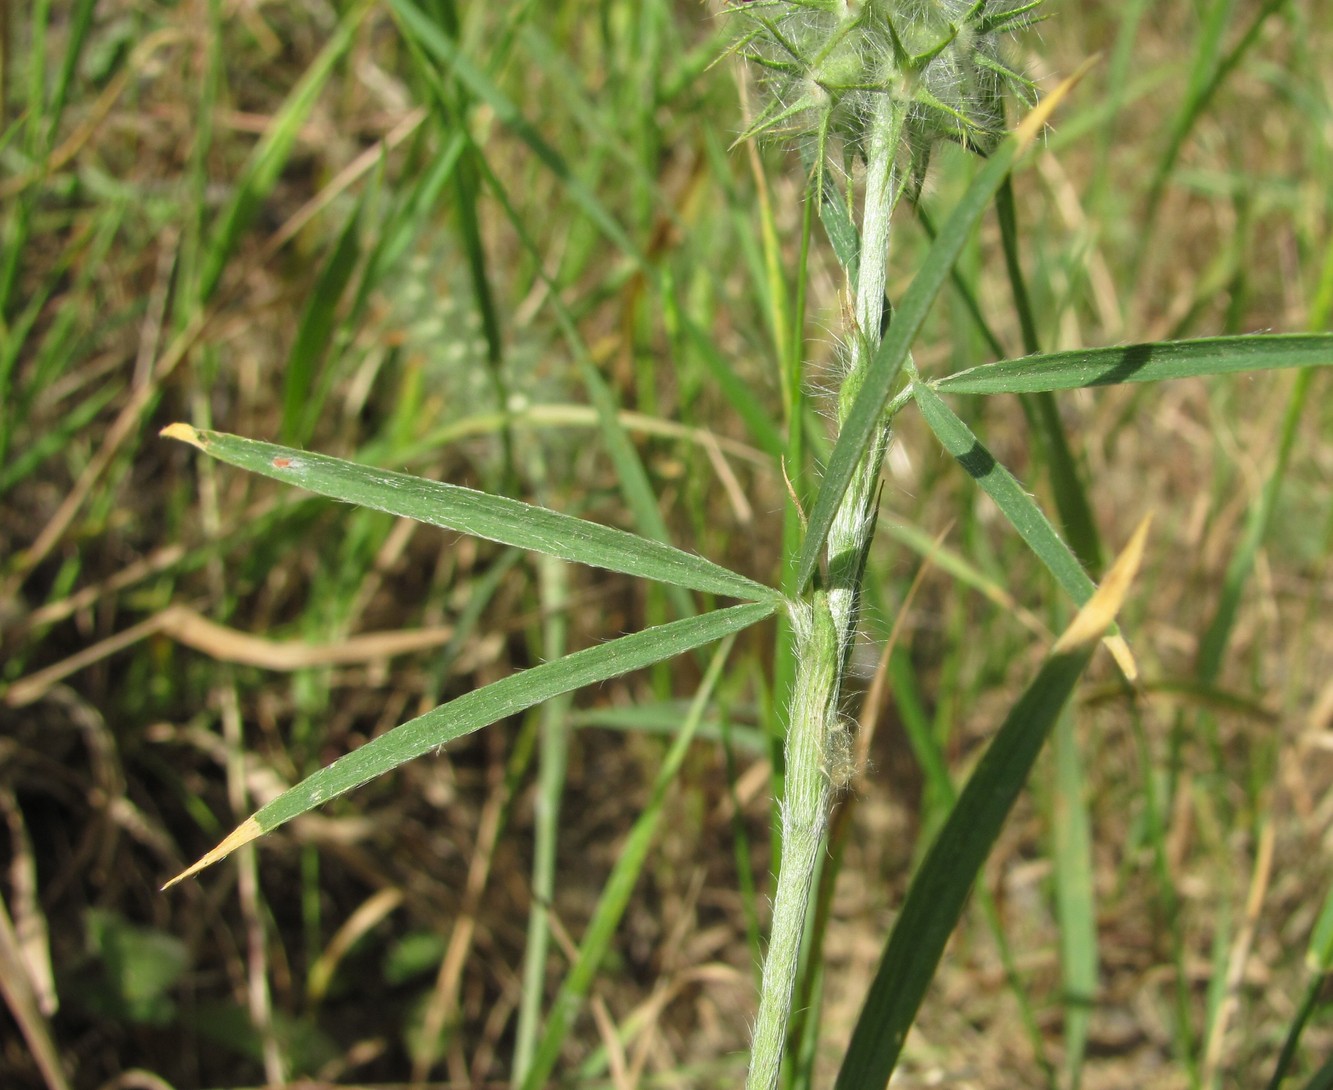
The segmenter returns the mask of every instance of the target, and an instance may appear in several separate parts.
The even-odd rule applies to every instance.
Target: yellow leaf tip
[[[250,817],[238,826],[224,840],[189,867],[165,883],[160,889],[164,891],[192,876],[229,855],[238,848],[258,838],[265,831],[254,817]]]
[[[1100,60],[1100,53],[1086,59],[1072,75],[1063,81],[1032,110],[1015,129],[1015,135],[1022,149],[1037,138],[1058,105]]]
[[[189,424],[178,422],[167,425],[158,433],[161,437],[179,440],[203,449],[206,443],[203,433]]]
[[[1105,637],[1103,643],[1112,656],[1126,681],[1132,685],[1137,684],[1139,677],[1139,670],[1131,648],[1123,637],[1117,633]]]
[[[1111,626],[1141,563],[1151,518],[1147,516],[1141,522],[1107,573],[1101,584],[1057,641],[1053,652],[1062,653],[1095,641]]]

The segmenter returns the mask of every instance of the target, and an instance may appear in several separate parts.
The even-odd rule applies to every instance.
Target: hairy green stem
[[[791,612],[797,670],[786,743],[786,791],[782,806],[781,864],[774,899],[772,930],[763,976],[746,1090],[772,1090],[778,1083],[812,879],[824,842],[832,793],[830,770],[841,764],[836,755],[847,748],[838,708],[842,677],[857,622],[861,578],[874,527],[878,479],[889,436],[887,424],[865,453],[829,531],[827,591],[818,591],[809,605],[794,605]],[[892,213],[897,189],[895,155],[902,132],[902,111],[885,95],[870,122],[861,251],[848,368],[839,402],[840,423],[850,407],[880,339]]]
[[[786,792],[782,805],[782,861],[775,893],[771,937],[763,973],[759,1012],[756,1021],[747,1090],[770,1090],[778,1084],[791,1001],[799,963],[799,952],[812,877],[826,831],[831,788],[824,763],[830,732],[842,729],[835,719],[840,656],[838,636],[826,595],[818,592],[812,604],[793,603],[790,613],[798,664],[788,731]]]
[[[861,388],[865,370],[881,340],[892,214],[897,194],[896,150],[902,135],[902,112],[887,95],[879,105],[868,136],[866,182],[854,316],[855,328],[849,331],[850,360],[839,398],[839,424],[843,421]],[[829,598],[844,658],[855,632],[861,576],[874,527],[878,479],[890,436],[887,422],[862,458],[830,528],[827,545]]]

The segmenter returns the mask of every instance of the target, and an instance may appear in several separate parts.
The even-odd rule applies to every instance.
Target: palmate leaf
[[[936,391],[959,394],[1032,393],[1276,369],[1333,365],[1333,334],[1294,334],[1238,336],[1078,350],[1001,361],[970,368],[929,383]]]
[[[639,669],[712,642],[766,618],[777,609],[776,601],[740,605],[652,628],[545,663],[473,691],[393,729],[310,775],[251,816],[201,859],[166,884],[170,886],[226,857],[239,847],[318,806],[441,745],[557,695]]]
[[[666,544],[516,500],[331,457],[175,423],[164,429],[162,435],[188,442],[221,461],[340,500],[539,553],[699,591],[775,605],[782,600],[780,593],[719,565]]]

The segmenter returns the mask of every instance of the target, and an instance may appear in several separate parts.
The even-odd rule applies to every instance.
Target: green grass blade
[[[941,826],[949,811],[956,805],[958,794],[950,774],[941,738],[937,736],[923,704],[923,697],[909,653],[897,646],[889,658],[890,690],[908,741],[925,781],[926,795],[921,808],[922,829],[920,843],[926,843]],[[978,904],[984,916],[1007,980],[1038,1065],[1046,1074],[1045,1085],[1053,1087],[1055,1083],[1054,1067],[1046,1056],[1045,1040],[1004,929],[1004,920],[992,894],[983,886],[977,890]]]
[[[1269,18],[1286,5],[1287,0],[1270,0],[1256,13],[1232,50],[1220,58],[1221,39],[1234,7],[1234,0],[1217,0],[1208,15],[1199,44],[1184,101],[1173,123],[1167,147],[1158,162],[1148,189],[1148,196],[1140,234],[1141,245],[1146,246],[1153,233],[1150,229],[1155,223],[1168,180],[1190,133],[1223,83],[1258,39],[1260,31]]]
[[[1333,1058],[1328,1058],[1318,1070],[1305,1084],[1304,1090],[1333,1090]]]
[[[491,389],[497,405],[504,406],[510,401],[504,369],[504,347],[500,314],[494,296],[478,206],[480,193],[478,163],[483,150],[474,143],[468,130],[471,97],[465,85],[441,71],[438,56],[431,57],[415,37],[408,38],[408,45],[433,93],[436,124],[445,140],[460,134],[466,140],[457,168],[450,177],[453,193],[452,209],[462,245],[486,351],[485,356]],[[454,0],[438,0],[433,6],[434,26],[447,40],[456,42],[460,36],[460,21]],[[512,435],[507,426],[500,434],[506,481],[514,481],[514,459]],[[491,55],[492,67],[503,65],[504,55]]]
[[[1063,1039],[1065,1086],[1077,1090],[1080,1084],[1098,983],[1098,957],[1091,832],[1082,756],[1077,745],[1074,716],[1066,709],[1056,726],[1053,742],[1056,769],[1052,823],[1054,847],[1054,892],[1059,923],[1060,961],[1063,995],[1061,1004],[1064,1014]]]
[[[970,890],[1041,750],[1103,633],[1112,622],[1140,560],[1147,525],[1142,525],[1098,592],[1053,647],[1036,678],[1019,698],[972,774],[912,882],[863,1007],[836,1082],[836,1090],[863,1090],[887,1085],[907,1035]]]
[[[478,205],[479,195],[478,179],[473,157],[481,155],[481,149],[470,140],[460,167],[453,175],[455,195],[455,212],[465,250],[476,303],[487,348],[488,363],[497,373],[494,380],[502,383],[498,373],[503,354],[503,340],[500,315],[490,284],[490,277]],[[465,87],[458,83],[456,97],[448,100],[452,116],[445,118],[444,131],[457,129],[467,134],[467,114],[471,104]],[[459,36],[459,17],[454,0],[443,0],[437,7],[445,33],[456,41]]]
[[[417,178],[396,198],[367,255],[367,271],[360,284],[354,310],[361,311],[373,286],[382,282],[388,271],[394,268],[420,239],[423,227],[441,200],[441,195],[458,167],[467,144],[462,134],[456,134],[420,165]]]
[[[1228,564],[1219,596],[1217,609],[1201,641],[1196,666],[1196,675],[1204,684],[1216,681],[1221,671],[1224,655],[1237,619],[1242,597],[1259,551],[1265,539],[1284,483],[1288,483],[1288,467],[1298,434],[1298,426],[1308,402],[1314,371],[1306,370],[1299,374],[1290,395],[1280,435],[1277,457],[1257,503],[1250,505],[1242,537]]]
[[[595,975],[611,943],[640,874],[662,816],[666,793],[676,778],[729,655],[732,641],[727,640],[714,654],[690,708],[654,782],[648,802],[631,829],[587,927],[576,958],[553,1002],[542,1039],[530,1068],[521,1084],[521,1090],[535,1090],[547,1086],[567,1033],[592,984]],[[708,618],[673,622],[677,625],[696,624]],[[759,608],[744,605],[727,612]]]
[[[920,556],[949,577],[961,587],[970,588],[1013,616],[1032,631],[1041,633],[1045,631],[1043,623],[1024,608],[993,574],[984,571],[970,560],[954,550],[947,548],[933,536],[910,524],[889,519],[882,519],[879,525],[881,531]]]
[[[47,129],[46,138],[47,144],[54,147],[61,121],[90,30],[96,0],[77,0],[68,20],[64,53],[46,111]]]
[[[1024,411],[1040,448],[1063,531],[1084,567],[1096,576],[1101,571],[1104,561],[1100,538],[1078,462],[1071,447],[1053,393],[1021,394]],[[997,218],[1000,226],[1006,270],[1020,324],[1025,355],[1032,355],[1040,352],[1036,321],[1019,251],[1020,239],[1012,180],[1007,178],[996,195]]]
[[[1021,333],[1025,354],[1035,354],[1041,350],[1031,298],[1019,253],[1020,235],[1017,222],[1018,215],[1011,178],[1006,178],[996,193],[996,217],[1000,229],[1005,268]]]
[[[1333,887],[1326,892],[1324,903],[1311,935],[1306,957],[1307,967],[1316,972],[1326,974],[1333,971]]]
[[[566,136],[571,145],[586,149],[589,153],[604,152],[615,164],[616,177],[622,190],[642,192],[665,214],[675,216],[675,211],[653,174],[645,168],[644,159],[638,150],[627,143],[623,131],[633,129],[633,125],[620,110],[607,111],[598,99],[607,92],[606,86],[589,87],[589,74],[542,28],[529,22],[516,29],[515,40],[523,53],[518,63],[541,73],[548,84],[550,97],[557,99],[579,133]]]
[[[965,310],[977,334],[985,343],[990,354],[997,358],[1005,358],[1009,355],[998,335],[986,318],[973,286],[956,265],[949,278],[960,303]],[[938,233],[930,213],[923,204],[916,208],[917,219],[929,240],[934,241]]]
[[[828,463],[809,521],[796,571],[795,588],[803,588],[813,573],[839,504],[850,483],[860,458],[883,425],[883,412],[915,338],[977,222],[1035,132],[1061,96],[1059,90],[1051,95],[999,146],[973,180],[939,234],[899,305],[895,308],[889,330],[866,370],[864,383],[849,412]]]
[[[78,435],[91,426],[97,415],[114,398],[122,392],[118,384],[108,383],[89,395],[69,409],[66,415],[60,416],[58,425],[44,432],[33,442],[24,446],[19,454],[9,460],[0,457],[0,499],[17,483],[30,475],[49,458],[68,448]],[[0,455],[7,453],[0,445]]]
[[[621,733],[660,736],[673,736],[679,731],[686,709],[683,702],[670,700],[662,702],[651,702],[586,709],[571,716],[571,724],[581,730],[596,729]],[[767,739],[760,729],[745,724],[746,719],[735,719],[730,715],[717,714],[706,718],[696,732],[698,738],[747,757],[763,755],[767,752]],[[757,709],[749,709],[750,718],[757,714]]]
[[[36,159],[42,152],[42,126],[46,111],[47,69],[47,32],[51,19],[51,0],[34,0],[30,12],[28,60],[26,87],[26,115],[23,120],[25,147],[30,158]],[[10,61],[9,55],[4,57],[7,66]],[[7,41],[3,44],[8,48],[11,42]]]
[[[87,290],[101,273],[105,259],[123,222],[124,206],[116,205],[103,210],[101,223],[91,239],[77,240],[63,249],[40,283],[30,285],[23,307],[0,332],[0,388],[5,394],[0,400],[0,476],[9,478],[12,441],[20,424],[29,419],[38,400],[58,381],[67,377],[76,363],[76,346],[83,333],[77,309],[51,304],[65,293],[74,295]],[[33,443],[26,443],[18,458],[27,458],[33,446],[44,445],[52,432]],[[72,416],[81,414],[77,407],[62,417],[60,431],[67,431]]]
[[[326,354],[336,326],[338,309],[360,258],[360,229],[363,201],[358,201],[314,285],[299,323],[283,376],[283,416],[280,433],[285,443],[302,444],[310,437],[324,398],[316,396],[316,378],[319,362]]]
[[[707,560],[663,543],[512,499],[285,447],[178,424],[163,430],[165,436],[189,442],[221,461],[336,499],[543,554],[682,587],[776,605],[780,593]]]
[[[410,0],[387,0],[405,34],[409,35],[429,53],[451,68],[454,75],[475,97],[493,110],[498,120],[523,141],[562,184],[570,197],[611,241],[639,265],[645,264],[642,255],[620,225],[570,169],[564,158],[547,142],[527,120],[515,104]]]
[[[538,1044],[551,932],[551,915],[557,891],[557,854],[561,807],[565,789],[571,720],[568,693],[545,702],[540,711],[540,757],[534,817],[532,881],[532,904],[528,918],[521,991],[516,1025],[513,1067],[515,1081],[521,1081],[531,1068]],[[541,604],[544,616],[542,650],[549,657],[562,657],[566,652],[569,602],[568,569],[563,562],[543,556],[538,567]]]
[[[1144,83],[1138,72],[1141,49],[1138,45],[1138,29],[1151,0],[1126,0],[1118,6],[1118,20],[1114,43],[1108,51],[1110,57],[1104,68],[1097,108],[1086,113],[1105,112],[1095,121],[1094,138],[1096,161],[1088,203],[1092,220],[1098,223],[1111,222],[1108,198],[1114,190],[1113,180],[1116,176],[1111,167],[1113,151],[1120,152],[1124,146],[1122,124],[1127,105],[1133,101],[1135,82]],[[1092,119],[1084,117],[1085,124]]]
[[[1063,588],[1078,605],[1088,600],[1095,587],[1077,559],[1029,494],[1005,467],[998,463],[962,420],[923,382],[913,387],[916,400],[927,423],[941,443],[994,501],[1003,514]]]
[[[235,193],[211,237],[203,258],[197,295],[201,301],[207,301],[216,289],[240,235],[252,222],[264,198],[276,183],[288,160],[300,129],[341,58],[351,45],[357,28],[372,5],[371,0],[363,0],[349,9],[311,67],[305,72],[253,151],[236,183]]]
[[[1080,471],[1080,465],[1066,435],[1055,396],[1048,391],[1035,394],[1021,395],[1024,409],[1043,454],[1050,487],[1062,528],[1075,554],[1084,568],[1095,576],[1100,573],[1104,563],[1104,554],[1094,515]]]
[[[486,347],[486,360],[492,387],[498,405],[508,405],[510,398],[504,371],[504,339],[500,314],[491,285],[490,262],[483,237],[482,217],[479,208],[480,194],[479,173],[475,160],[481,156],[481,150],[469,140],[459,165],[452,178],[454,193],[454,211],[467,260],[467,264],[474,300]],[[507,429],[502,437],[502,445],[508,470],[513,471],[512,437]],[[457,123],[461,129],[467,122],[461,118]]]
[[[679,300],[673,298],[668,304],[676,308],[680,327],[730,406],[744,424],[753,443],[775,460],[781,457],[784,449],[782,435],[763,404],[755,398],[753,388],[740,377],[730,363],[718,349],[713,339],[693,321],[681,306]]]
[[[930,383],[939,392],[963,394],[1023,393],[1074,389],[1276,369],[1333,365],[1333,334],[1294,334],[1225,337],[1070,351],[987,364],[956,373]]]
[[[907,1033],[962,909],[967,895],[1045,739],[1091,655],[1090,646],[1051,658],[1014,708],[974,773],[909,889],[857,1025],[837,1081],[837,1090],[858,1090],[887,1084]]]
[[[573,352],[589,400],[594,408],[604,443],[614,466],[620,490],[639,530],[646,537],[664,543],[669,541],[669,533],[649,477],[637,450],[619,419],[619,408],[612,390],[595,365],[579,331],[577,321],[560,299],[558,285],[544,273],[538,273],[553,289],[548,303],[555,315]],[[507,192],[484,158],[478,157],[475,162],[504,210],[522,243],[533,255],[541,268],[541,251],[515,208]],[[674,606],[682,616],[692,613],[694,608],[686,596],[677,592],[671,595]]]
[[[1301,1003],[1291,1022],[1272,1076],[1267,1085],[1267,1090],[1278,1090],[1296,1057],[1300,1040],[1310,1019],[1320,1005],[1320,997],[1324,992],[1328,974],[1333,971],[1333,887],[1326,890],[1322,907],[1311,934],[1305,960],[1306,967],[1312,975]]]
[[[210,852],[170,882],[169,886],[226,857],[239,847],[301,815],[441,745],[563,693],[628,673],[715,641],[769,617],[776,607],[774,603],[749,603],[670,623],[620,638],[529,669],[469,693],[397,727],[313,773],[252,815]]]
[[[790,435],[795,434],[793,424],[804,402],[803,389],[804,376],[799,361],[791,359],[790,303],[786,274],[787,263],[773,205],[771,185],[761,159],[756,157],[751,160],[754,175],[759,253],[754,275],[759,293],[757,299],[765,314],[771,333],[774,357],[778,364],[785,420]]]
[[[532,253],[541,277],[553,289],[548,302],[571,348],[589,400],[595,412],[605,446],[615,468],[618,486],[642,536],[666,543],[670,536],[654,490],[643,461],[620,419],[614,392],[599,371],[579,331],[578,323],[560,298],[559,285],[541,270],[541,248],[533,238],[505,188],[483,157],[477,157],[476,164],[525,247]],[[670,596],[674,607],[681,616],[693,613],[693,605],[673,584]]]
[[[621,494],[633,516],[634,522],[645,539],[661,543],[665,548],[670,535],[660,508],[658,499],[638,451],[630,439],[618,416],[618,405],[613,391],[586,351],[578,350],[576,359],[580,376],[597,416],[602,439],[614,466]],[[683,593],[672,593],[673,605],[681,615],[690,615],[694,606]],[[567,327],[571,336],[576,332],[572,322]],[[667,579],[674,586],[683,585]]]
[[[1172,120],[1166,147],[1157,162],[1147,189],[1148,194],[1142,221],[1145,230],[1139,232],[1139,245],[1134,267],[1138,267],[1149,243],[1168,180],[1189,135],[1205,110],[1209,99],[1218,86],[1222,40],[1235,5],[1235,0],[1212,0],[1206,11],[1200,11],[1201,26],[1195,40],[1194,56],[1187,86],[1179,109]]]

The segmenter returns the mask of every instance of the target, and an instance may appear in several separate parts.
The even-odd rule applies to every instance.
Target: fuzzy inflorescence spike
[[[814,137],[821,161],[834,153],[830,141],[839,137],[853,155],[864,155],[869,122],[886,96],[901,112],[903,153],[923,162],[933,144],[946,139],[985,154],[995,145],[1003,124],[1002,97],[1006,90],[1030,99],[1030,83],[1001,59],[1000,37],[1038,21],[1040,0],[755,0],[730,7],[748,20],[740,52],[759,67],[771,98],[744,136],[780,135]]]

